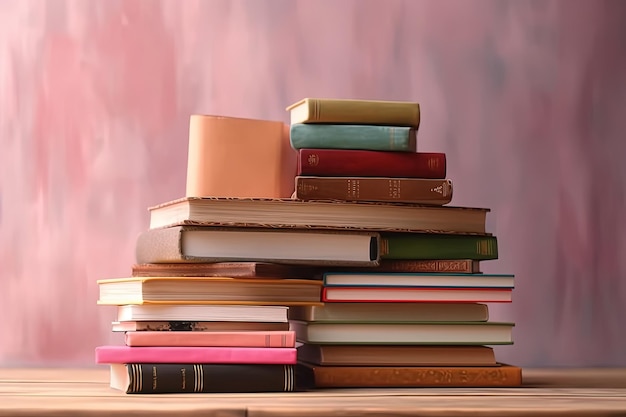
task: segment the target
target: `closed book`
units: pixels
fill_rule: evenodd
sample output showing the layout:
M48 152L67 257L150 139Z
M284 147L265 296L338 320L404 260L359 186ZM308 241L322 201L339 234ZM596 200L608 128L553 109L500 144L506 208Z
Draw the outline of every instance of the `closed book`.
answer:
M255 347L278 348L291 348L295 347L295 335L293 331L277 331L271 332L255 331L207 331L199 332L173 331L167 332L157 331L147 332L127 332L125 335L125 345L134 347L139 346L177 346L182 347L186 346L211 347Z
M302 200L334 200L411 203L416 204L443 205L451 201L453 192L452 181L447 179L397 178L375 177L331 177L309 176L296 176L294 198Z
M320 123L339 124L344 123L353 124L390 125L419 127L420 121L420 107L418 102L379 100L350 99L316 98L305 98L287 107L287 110L290 114L290 123Z
M186 197L214 196L219 197L257 197L272 198L289 197L293 191L293 178L296 166L296 153L291 147L288 136L288 126L279 121L262 120L210 115L191 115L189 125L188 158L187 164Z
M320 305L320 291L322 283L314 280L241 278L219 277L133 277L131 278L118 278L98 280L99 292L98 304L106 305L147 304L162 304L169 305L173 304L208 305L214 304L227 305L277 305L281 306L298 305Z
M367 269L376 272L412 272L435 273L472 273L474 274L481 273L480 265L480 261L468 259L444 259L440 260L398 259L381 259L378 266ZM362 268L354 267L334 268L334 270L345 271L362 271Z
M288 313L289 320L332 322L426 322L487 321L489 317L487 304L472 303L381 303L374 306L369 302L338 303L326 303L320 306L297 306L289 308Z
M408 152L391 152L360 150L318 149L299 149L298 154L297 176L315 176L396 177L442 179L446 178L446 155L442 153Z
M313 267L309 267L302 265L292 265L263 262L244 261L242 262L178 263L136 264L132 266L132 276L223 276L253 278L254 277L269 278L311 278L317 273L317 269Z
M230 228L226 229L210 227L175 226L168 228L147 230L140 234L136 243L136 263L191 263L196 262L201 263L227 261L243 261L247 260L291 264L352 266L376 266L379 260L378 249L379 234L373 232L304 230L282 230Z
M252 364L294 364L296 360L296 348L228 347L182 347L178 346L166 347L160 346L154 347L100 346L95 349L95 360L97 364L126 363L225 363Z
M453 274L403 273L385 273L362 271L364 272L328 272L323 274L323 282L326 287L337 286L389 287L453 287L470 288L474 287L487 288L514 288L514 275L510 274Z
M161 331L166 332L174 331L181 332L200 332L223 331L285 331L289 330L289 322L262 322L256 321L252 322L226 321L228 322L216 321L121 321L112 322L112 332L119 332Z
M497 366L493 348L485 346L457 345L452 346L440 345L433 346L429 345L319 345L306 343L298 348L298 361L306 362L317 365L344 366Z
M283 306L228 305L195 305L191 304L175 305L130 305L117 306L117 321L177 321L196 322L200 321L247 322L287 322L287 307Z
M410 388L445 387L449 388L508 387L516 387L522 385L522 371L519 367L501 364L495 367L467 366L415 366L411 367L389 366L320 366L303 363L299 363L296 369L298 388L382 388L397 387Z
M442 288L438 287L380 286L334 286L322 288L322 302L364 302L377 303L392 302L401 303L422 302L467 303L512 302L512 289L508 288L453 287Z
M318 230L329 229L333 230L437 232L453 234L486 234L486 216L490 212L490 208L424 205L389 202L379 203L338 200L328 201L306 201L291 199L217 198L182 198L166 202L149 208L151 229L182 225L221 226L280 229L303 228Z
M318 344L413 345L505 345L513 343L512 334L513 323L499 322L399 322L395 323L387 322L310 322L294 320L290 322L292 328L296 333L296 338L298 342Z
M172 364L162 363L131 363L127 364L110 364L110 387L131 394L224 393L270 392L286 392L294 390L295 379L293 365L233 364L217 364L195 363Z
M403 259L407 260L424 259L458 259L489 260L498 259L498 249L497 238L493 236L433 234L425 233L383 233L381 237L381 259Z
M413 153L417 150L415 129L409 127L391 126L348 125L330 124L292 124L290 128L290 144L296 150L305 148L338 150L391 151Z

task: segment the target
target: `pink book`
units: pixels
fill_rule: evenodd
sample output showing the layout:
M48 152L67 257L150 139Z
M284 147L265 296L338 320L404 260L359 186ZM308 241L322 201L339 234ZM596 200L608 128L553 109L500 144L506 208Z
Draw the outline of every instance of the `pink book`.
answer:
M141 331L137 332L126 332L125 337L125 344L128 346L170 346L191 347L195 346L200 347L254 347L277 348L291 348L295 347L295 333L292 331L200 331L196 332L190 331Z
M198 363L207 364L211 363L232 364L296 364L296 348L266 348L244 347L140 347L118 346L100 346L95 349L96 364L129 363Z

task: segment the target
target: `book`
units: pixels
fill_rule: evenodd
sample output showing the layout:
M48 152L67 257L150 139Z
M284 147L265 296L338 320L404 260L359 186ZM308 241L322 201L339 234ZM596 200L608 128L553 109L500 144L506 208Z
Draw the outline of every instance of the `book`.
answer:
M382 233L380 240L380 248L381 258L388 259L405 259L409 260L424 259L432 260L441 259L449 260L454 259L490 260L498 259L498 249L497 238L493 236L429 234L421 233Z
M446 153L406 152L376 151L364 150L319 149L299 149L298 154L296 176L383 177L446 179Z
M359 124L407 126L418 128L420 121L420 107L418 102L353 99L313 98L305 98L288 106L286 110L290 113L290 124L298 123Z
M183 347L177 346L167 347L161 346L139 347L120 346L112 345L110 346L98 346L95 350L95 359L97 364L126 363L221 363L254 364L296 364L296 348L270 348L248 347Z
M175 226L167 228L147 230L140 234L136 242L136 263L152 263L189 262L252 261L312 265L373 266L377 264L379 259L378 250L379 233L373 232L316 230L229 228L182 226Z
M522 371L520 367L502 364L496 367L468 366L414 366L410 367L398 366L319 366L303 363L299 363L296 369L298 388L378 388L401 387L410 388L425 387L454 387L458 388L497 387L516 387L522 385Z
M186 186L186 197L216 196L221 197L267 197L272 198L289 197L293 191L293 179L296 167L296 154L289 142L289 127L284 122L199 114L190 116Z
M172 394L195 393L240 393L263 392L286 392L293 391L295 386L295 373L293 365L236 364L212 364L194 363L176 364L150 363L110 364L110 387L128 394Z
M400 345L404 344L421 345L505 345L513 343L512 334L513 323L501 322L371 322L310 322L294 320L289 322L291 327L296 333L296 340L303 343L322 344L367 344Z
M510 274L447 274L439 273L435 274L421 273L381 273L364 271L362 272L328 272L323 274L323 282L325 286L341 286L388 287L392 286L405 287L460 287L469 288L473 287L494 288L514 288L514 275Z
M375 303L394 302L398 303L421 302L467 303L512 302L512 289L497 288L458 287L454 288L420 287L390 287L373 286L369 287L361 286L338 286L334 287L323 287L322 292L322 302L368 302Z
M481 273L480 264L479 260L463 259L424 260L408 259L381 259L378 266L368 268L368 271L377 272L405 272L442 273L469 273L476 274ZM363 268L347 267L332 268L337 271L362 271Z
M336 229L382 231L435 232L454 234L486 234L486 216L490 209L480 208L405 204L405 203L387 203L328 201L304 201L292 199L208 198L183 198L163 203L149 208L151 229L181 225L224 226L274 228Z
M487 321L489 317L487 305L478 303L380 303L376 304L368 303L340 303L327 303L321 306L300 306L290 307L288 311L288 319L293 320L307 321L372 322L424 322Z
M399 178L373 177L330 177L296 176L294 198L302 200L335 200L358 201L389 202L397 202L417 204L444 205L451 201L453 192L452 181L447 179Z
M132 267L132 276L223 276L249 278L259 277L266 278L310 278L319 272L317 268L303 265L294 265L246 261L244 262L222 262L200 263L170 263L148 264L134 264Z
M122 305L117 307L117 321L172 321L195 322L207 321L240 322L286 322L288 308L284 306L227 305L134 305Z
M493 348L486 346L458 345L451 346L447 345L436 346L428 345L319 345L306 343L297 348L298 361L318 365L341 366L497 366Z
M416 141L416 132L414 128L397 126L321 124L292 124L290 128L290 144L296 150L305 148L324 149L336 149L382 151L416 152L417 148Z
M98 304L107 305L148 304L189 304L260 305L315 305L320 304L320 294L321 282L313 280L283 279L254 279L221 277L133 277L131 278L118 278L98 280L99 292Z
M112 323L112 332L119 332L161 331L165 332L174 331L200 332L209 331L285 331L289 330L289 322L244 322L234 321L228 322L210 321L124 321L122 322L116 321Z
M293 331L276 331L272 332L264 331L204 331L198 332L176 331L165 332L159 331L146 331L142 332L129 332L125 333L125 345L133 347L142 346L148 347L161 346L172 346L183 347L187 346L206 347L255 347L278 348L291 348L295 347L295 335Z

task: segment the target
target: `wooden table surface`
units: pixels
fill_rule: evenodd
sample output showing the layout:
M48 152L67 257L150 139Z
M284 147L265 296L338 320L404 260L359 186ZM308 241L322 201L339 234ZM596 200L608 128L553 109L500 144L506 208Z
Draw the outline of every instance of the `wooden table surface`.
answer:
M391 416L465 416L470 415L493 416L626 416L626 369L523 369L524 386L516 388L472 389L447 388L393 389L349 389L273 394L237 394L129 395L108 388L108 369L0 369L0 417L27 416L102 416L116 414L127 416L217 416L222 417L317 416Z

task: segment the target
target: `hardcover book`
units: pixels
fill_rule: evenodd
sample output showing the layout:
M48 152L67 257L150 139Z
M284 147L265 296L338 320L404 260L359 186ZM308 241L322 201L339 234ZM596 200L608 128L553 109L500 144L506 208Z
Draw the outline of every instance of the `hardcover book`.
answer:
M290 124L303 123L352 124L406 126L418 128L420 123L420 107L418 102L352 99L312 98L305 98L287 107L290 117Z
M146 277L155 276L223 276L247 278L252 278L256 277L265 278L297 278L304 279L311 278L318 273L318 268L301 265L293 265L246 261L244 262L222 262L200 263L170 263L148 264L136 264L132 266L132 276L142 276Z
M328 124L292 124L290 130L290 142L293 149L311 148L320 149L336 149L382 151L394 151L411 153L417 150L415 129L409 127L387 126L350 125Z
M429 234L419 233L382 233L380 241L381 258L388 259L397 259L414 260L418 259L437 260L471 259L476 260L493 260L498 258L498 250L497 237L493 236Z
M284 306L228 305L195 305L191 304L171 305L130 305L117 306L117 320L121 322L126 321L173 321L196 322L206 321L241 322L286 322L288 308Z
M135 347L140 346L151 347L161 346L188 347L238 347L291 348L295 348L295 335L293 331L208 331L198 332L176 331L165 332L159 331L145 331L143 332L127 332L125 335L125 345Z
M322 301L327 303L334 302L361 302L382 303L387 302L404 303L419 302L470 303L481 303L512 302L512 288L451 287L446 288L436 287L394 286L325 286L322 290Z
M289 323L285 322L233 321L224 322L222 321L121 321L112 322L112 332L133 332L154 331L171 332L169 331L202 332L227 331L285 331L289 330Z

